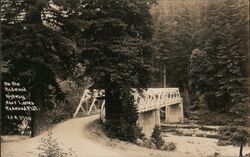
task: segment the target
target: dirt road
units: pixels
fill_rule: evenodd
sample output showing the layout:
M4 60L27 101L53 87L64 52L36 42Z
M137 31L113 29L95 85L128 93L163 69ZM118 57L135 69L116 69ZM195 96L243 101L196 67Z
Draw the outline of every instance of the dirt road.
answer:
M93 121L99 117L97 116L91 116L89 117L79 118L75 119L71 119L61 123L52 128L53 137L58 139L59 145L65 149L63 150L68 150L70 148L76 152L77 157L212 157L217 154L217 155L227 157L237 157L239 149L238 147L228 146L220 147L216 145L217 140L213 139L196 137L170 136L164 139L168 142L175 142L178 149L172 152L155 150L140 147L136 145L126 142L122 142L118 140L112 140L108 138L101 132L99 128L93 128ZM38 147L41 143L41 138L48 137L46 132L34 138L25 139L20 141L4 142L1 145L1 157L37 157L39 153ZM250 148L248 147L243 149L245 153L250 153Z
M85 126L91 121L97 118L97 116L88 117L68 120L55 126L52 130L53 137L58 139L59 145L63 147L66 151L68 147L73 149L72 150L76 152L77 156L82 157L124 157L123 155L118 153L112 149L108 147L104 147L92 141L85 136L87 131ZM9 142L3 143L1 149L2 149L1 156L4 157L37 157L39 153L38 147L41 143L41 139L47 136L47 133L43 133L37 137L29 139L24 140L19 142Z

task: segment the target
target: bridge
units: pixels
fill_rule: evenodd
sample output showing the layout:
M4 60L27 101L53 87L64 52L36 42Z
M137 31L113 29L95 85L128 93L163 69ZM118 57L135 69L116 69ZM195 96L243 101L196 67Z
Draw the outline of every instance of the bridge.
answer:
M138 125L143 128L143 130L146 136L150 137L152 132L155 125L160 125L160 118L161 113L165 114L165 122L170 123L182 123L184 118L183 113L183 106L182 99L179 92L179 88L148 88L147 90L143 90L139 92L137 89L131 89L135 99L135 104L137 104L139 114ZM83 95L73 116L75 118L81 109L85 114L90 115L91 112L99 111L101 120L105 121L105 100L102 98L106 95L104 90L95 90L97 89L90 90L85 90Z

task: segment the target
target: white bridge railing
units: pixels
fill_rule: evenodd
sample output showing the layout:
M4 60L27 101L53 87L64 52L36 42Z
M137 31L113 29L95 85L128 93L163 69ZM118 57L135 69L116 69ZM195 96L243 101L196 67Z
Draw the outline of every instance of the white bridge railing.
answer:
M136 91L134 93L135 100L137 105L138 103L138 110L141 114L141 112L146 112L152 110L159 109L163 107L175 104L182 102L182 98L180 97L179 88L149 88L146 90L142 92L144 93L141 94Z
M149 88L146 90L142 90L144 91L140 92L139 93L137 89L132 89L135 100L135 102L138 106L138 112L140 113L149 111L162 108L163 107L175 104L181 103L182 99L179 92L179 88ZM99 109L96 105L100 104L101 108L100 106L99 108L101 111L101 113L104 113L105 107L105 100L101 99L97 99L105 96L105 94L104 90L85 90L83 95L76 110L74 114L74 117L76 117L80 110L80 109L88 115L90 114L93 109L97 110Z

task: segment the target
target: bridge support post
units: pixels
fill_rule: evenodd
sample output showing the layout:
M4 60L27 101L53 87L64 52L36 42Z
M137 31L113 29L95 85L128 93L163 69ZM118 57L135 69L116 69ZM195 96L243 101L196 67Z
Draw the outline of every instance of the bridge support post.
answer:
M183 123L184 121L183 104L181 101L180 103L172 105L166 106L165 117L165 122L170 123Z
M155 126L156 125L160 125L160 110L158 109L156 110L152 110L147 112L139 113L139 117L138 121L140 128L141 126L144 134L145 134L146 138L150 138L152 134L153 130Z

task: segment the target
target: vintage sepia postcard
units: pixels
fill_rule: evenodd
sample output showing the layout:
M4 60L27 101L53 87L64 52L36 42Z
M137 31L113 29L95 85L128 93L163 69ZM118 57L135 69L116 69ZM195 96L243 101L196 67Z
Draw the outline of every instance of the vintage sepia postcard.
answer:
M0 52L1 78L0 98L1 102L0 118L1 124L1 157L250 157L250 64L249 41L249 0L0 0L1 12L0 18L1 24Z

